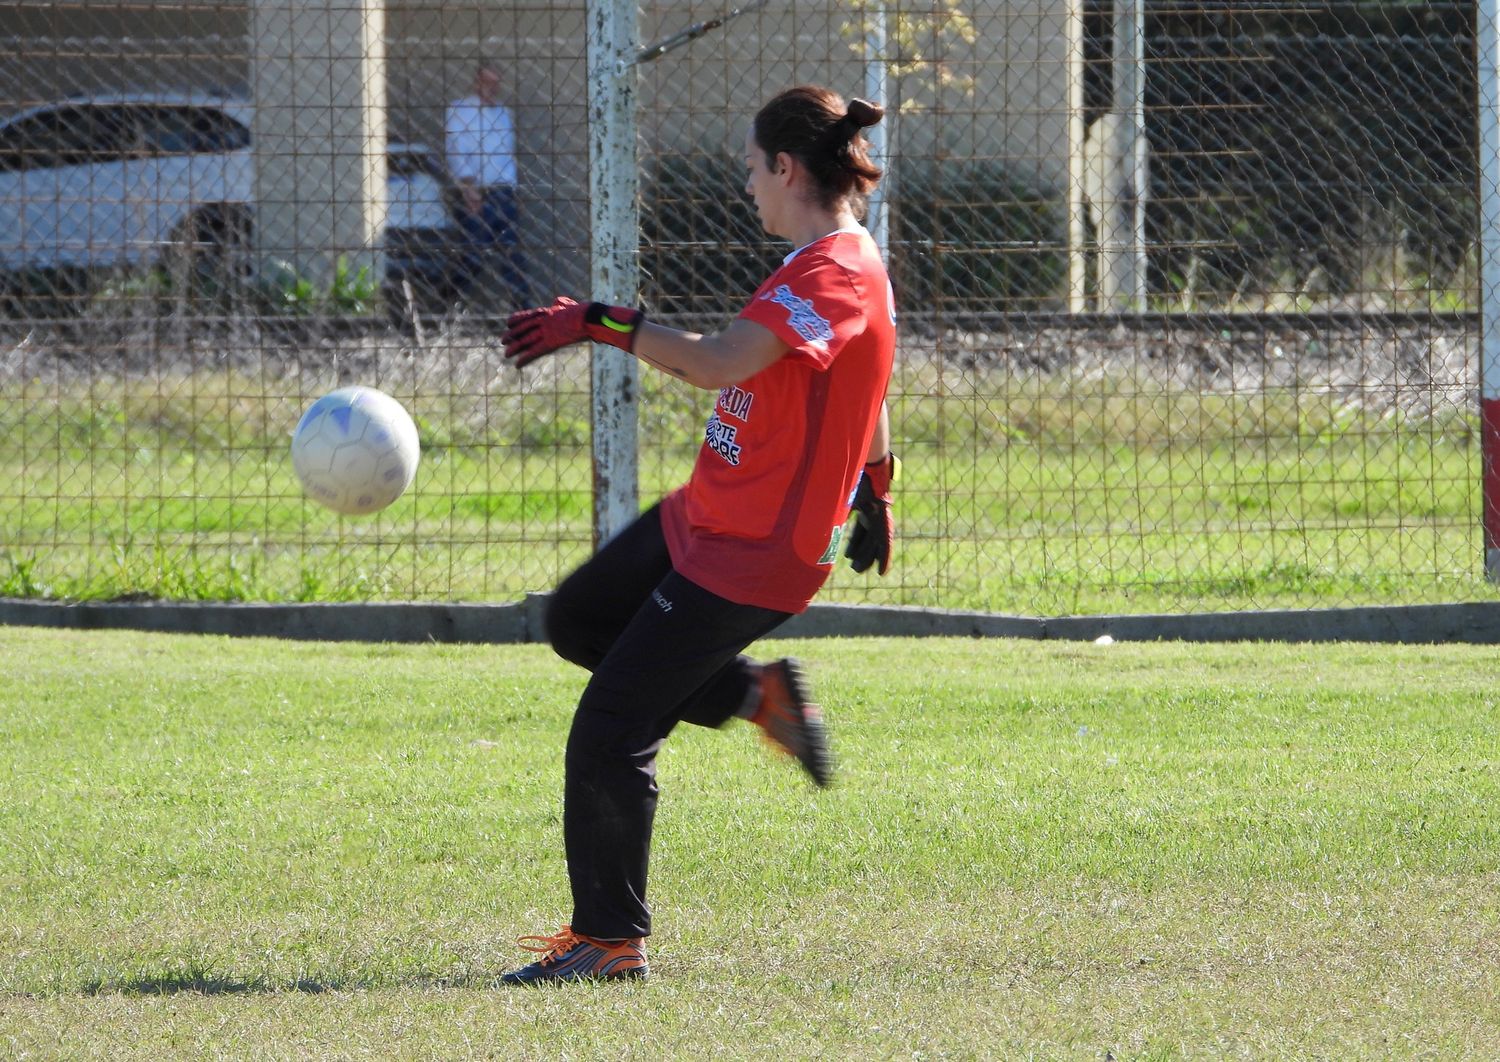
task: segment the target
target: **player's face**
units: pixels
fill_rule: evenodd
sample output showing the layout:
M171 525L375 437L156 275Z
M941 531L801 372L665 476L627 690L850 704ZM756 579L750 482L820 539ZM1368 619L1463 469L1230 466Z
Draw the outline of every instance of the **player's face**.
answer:
M747 133L744 160L747 172L745 191L752 199L763 227L770 234L779 235L776 228L781 186L768 164L765 151L755 142L753 128Z

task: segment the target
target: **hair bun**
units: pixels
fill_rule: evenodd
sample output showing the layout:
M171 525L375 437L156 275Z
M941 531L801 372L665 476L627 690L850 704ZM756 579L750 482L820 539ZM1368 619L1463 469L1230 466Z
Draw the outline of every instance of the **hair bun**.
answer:
M863 128L873 126L881 121L886 110L879 104L853 97L849 102L845 118L859 128Z

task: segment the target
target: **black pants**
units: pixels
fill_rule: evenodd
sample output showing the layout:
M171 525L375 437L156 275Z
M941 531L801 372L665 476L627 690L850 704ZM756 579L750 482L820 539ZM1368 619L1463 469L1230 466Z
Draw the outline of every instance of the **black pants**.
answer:
M564 839L574 906L571 925L575 932L603 938L643 937L652 931L646 891L651 835L658 794L654 759L664 740L679 721L717 728L737 714L758 686L757 666L740 652L784 622L791 614L729 602L696 585L672 570L658 509L653 507L560 584L547 607L547 637L560 656L593 672L577 707L567 744L564 804Z

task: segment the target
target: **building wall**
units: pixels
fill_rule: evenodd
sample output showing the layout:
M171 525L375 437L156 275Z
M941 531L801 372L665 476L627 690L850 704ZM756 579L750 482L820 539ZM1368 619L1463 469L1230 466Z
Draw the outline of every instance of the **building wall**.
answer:
M250 86L249 7L244 3L161 0L148 7L83 0L63 6L0 4L0 110L9 111L60 96L136 90L191 89L244 94ZM474 62L483 57L510 71L530 151L552 155L572 145L585 97L583 3L524 1L492 6L456 6L449 0L403 0L386 6L392 135L432 140L440 132L442 104L467 88ZM1052 177L1064 171L1065 4L1058 0L977 0L969 5L979 35L973 44L943 43L944 67L955 79L972 81L973 89L933 89L922 75L901 80L900 90L924 120L907 123L903 142L914 155L994 156ZM728 139L762 98L791 83L819 80L847 93L858 93L864 72L844 33L851 17L838 5L791 3L739 19L642 68L642 97L650 146L668 150L702 145L706 138ZM699 0L673 0L642 4L642 41L664 37L721 9Z
M586 278L587 196L585 4L529 1L457 7L449 0L402 0L385 8L389 136L441 146L443 105L466 91L481 58L505 72L517 111L522 157L524 243L535 248L541 283L574 287ZM1060 186L1067 171L1064 0L978 0L969 4L978 34L972 43L946 41L940 48L951 83L941 88L932 70L901 79L892 86L908 113L891 124L901 165L931 165L936 159L982 159L1049 187ZM0 112L63 96L138 90L183 89L248 95L252 80L249 6L165 0L146 8L85 1L62 8L10 4L0 8ZM721 153L737 160L748 121L761 101L788 84L822 82L850 95L862 93L865 69L847 34L851 15L846 4L788 3L744 17L640 68L642 153L648 163L653 154ZM723 10L698 0L643 3L639 29L643 43L659 39Z

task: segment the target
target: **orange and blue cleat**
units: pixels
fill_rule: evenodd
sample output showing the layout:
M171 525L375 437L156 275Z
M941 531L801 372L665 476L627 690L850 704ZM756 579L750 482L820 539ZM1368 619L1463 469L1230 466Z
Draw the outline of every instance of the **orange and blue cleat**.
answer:
M818 786L827 787L832 781L832 763L820 707L809 700L798 663L791 659L783 659L763 666L760 679L761 687L759 705L749 719L760 727L770 743L796 758Z
M564 926L558 934L520 937L517 943L525 950L541 954L541 958L524 967L500 976L500 984L521 985L592 980L644 979L649 975L643 937L620 940L606 940L575 933L570 926Z

